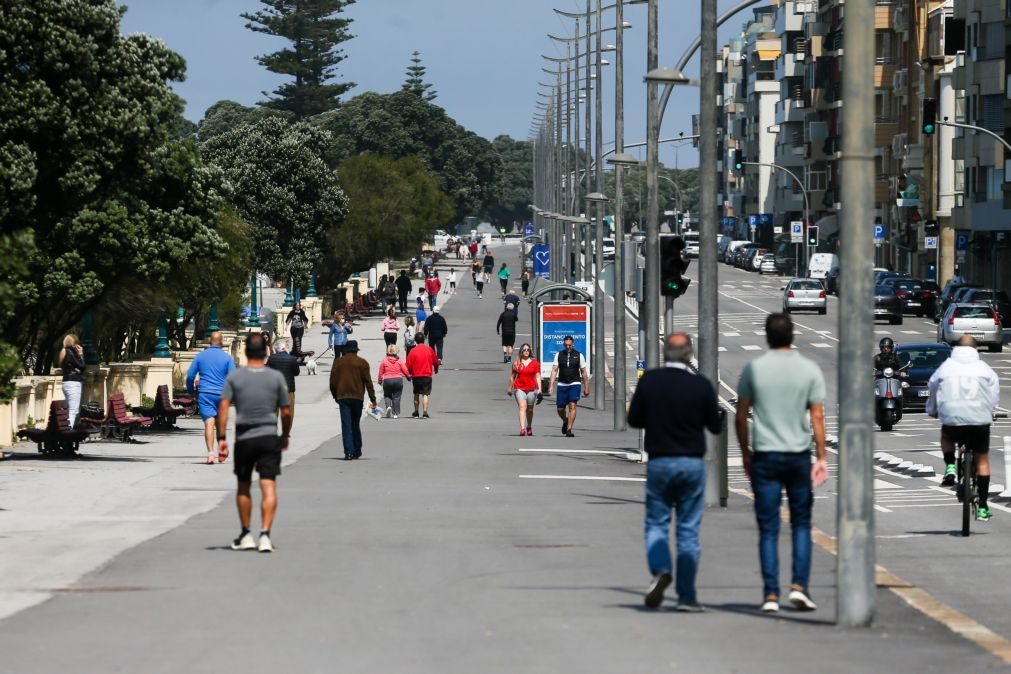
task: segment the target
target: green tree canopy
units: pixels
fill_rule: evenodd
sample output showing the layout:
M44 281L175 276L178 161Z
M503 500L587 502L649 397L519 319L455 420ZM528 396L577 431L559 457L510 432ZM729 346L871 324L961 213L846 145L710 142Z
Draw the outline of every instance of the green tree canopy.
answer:
M528 206L533 203L533 144L529 141L518 141L507 135L501 135L492 140L492 147L501 159L502 168L493 199L489 203L483 214L497 227L511 228L512 224L522 222L530 218L532 214Z
M191 142L179 141L182 103L168 83L183 79L184 61L159 41L144 35L120 35L121 10L114 0L77 1L0 2L0 231L33 230L35 246L24 256L24 273L15 276L16 306L0 320L3 341L38 348L37 371L47 371L57 339L120 283L163 283L182 261L225 252L214 223L222 205L217 172L204 168Z
M260 0L265 9L241 15L249 22L246 27L254 31L282 38L290 42L290 46L272 53L257 57L257 61L271 72L289 76L295 80L279 86L265 105L291 113L296 121L337 108L340 102L339 97L356 85L349 82L336 82L338 66L346 57L339 45L353 37L348 31L352 20L341 15L347 6L353 4L355 0Z
M665 219L662 213L666 210L676 210L680 204L682 211L695 212L699 211L699 190L697 169L668 169L660 166L658 174L663 177L658 180L658 194L662 223ZM624 183L624 218L626 227L630 228L634 225L644 226L647 195L644 169L633 169L626 172ZM609 213L613 213L613 202L615 191L613 171L609 171L605 178L605 193L612 201L607 207ZM678 195L680 189L680 201Z
M200 141L205 141L245 124L252 124L269 117L290 118L289 114L282 111L261 106L253 107L247 107L230 100L222 100L213 104L205 113L203 118L197 126L196 135Z
M385 95L369 92L351 99L337 111L319 118L318 123L333 134L328 153L333 164L340 164L351 156L368 152L394 158L417 156L436 177L441 191L453 200L456 220L479 213L494 197L501 166L501 160L488 141L465 129L454 121L443 109L410 92L399 91Z
M290 124L278 118L266 118L254 124L241 126L211 138L201 146L205 159L222 170L230 188L229 199L240 216L251 225L255 251L254 260L257 269L279 279L291 278L304 284L321 259L324 233L342 222L346 200L335 175L324 159L323 150L333 142L328 131L303 123Z
M414 51L410 60L410 64L407 69L407 78L401 89L422 97L425 101L433 101L437 96L437 92L431 90L432 84L424 82L424 77L427 69L423 66L419 51Z
M327 239L327 259L322 266L325 272L321 279L327 285L335 285L345 280L350 273L368 268L379 260L402 257L417 251L433 229L448 224L454 213L452 201L440 191L436 180L417 157L395 159L369 154L363 154L348 158L338 169L341 184L348 197L348 212L346 224L329 232Z

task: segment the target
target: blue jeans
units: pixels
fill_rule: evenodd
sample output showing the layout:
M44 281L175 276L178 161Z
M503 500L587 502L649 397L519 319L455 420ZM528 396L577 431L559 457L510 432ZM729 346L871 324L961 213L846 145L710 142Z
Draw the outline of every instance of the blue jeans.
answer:
M762 571L764 595L779 595L779 575L778 542L781 518L780 511L782 492L785 487L788 498L792 536L792 583L807 590L810 574L812 545L811 526L813 491L811 480L811 457L809 452L794 453L778 452L755 452L752 458L752 473L751 482L755 498L754 505L759 531L759 553Z
M668 541L672 508L676 509L676 536L677 546L676 591L680 602L692 603L696 601L695 580L700 554L699 532L702 516L705 475L704 460L699 457L650 457L647 467L646 494L645 542L649 570L654 575L672 571L672 560Z
M341 399L337 401L339 406L341 422L341 435L345 456L360 456L362 448L362 438L360 425L363 409L363 400Z

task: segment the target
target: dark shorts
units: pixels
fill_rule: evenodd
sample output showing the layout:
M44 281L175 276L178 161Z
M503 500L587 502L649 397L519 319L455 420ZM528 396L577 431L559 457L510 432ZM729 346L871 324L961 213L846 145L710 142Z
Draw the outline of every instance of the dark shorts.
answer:
M433 382L432 377L413 377L413 395L431 395Z
M515 333L502 333L501 337L502 341L502 346L506 346L510 347L514 346L516 337Z
M556 407L563 408L570 404L578 404L582 390L582 384L575 384L571 385L556 385Z
M942 437L958 445L964 445L979 454L985 454L989 452L989 443L990 425L972 426L953 426L943 425L941 429Z
M234 464L234 472L240 482L251 482L252 474L254 467L262 480L275 480L281 473L281 459L280 438L274 434L237 441L235 445Z

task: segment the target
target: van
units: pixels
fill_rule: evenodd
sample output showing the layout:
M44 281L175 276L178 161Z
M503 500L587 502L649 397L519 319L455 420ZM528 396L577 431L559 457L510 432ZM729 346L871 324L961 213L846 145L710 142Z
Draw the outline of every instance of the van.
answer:
M683 239L685 244L684 255L687 258L699 258L699 232L690 231L683 234Z
M818 279L826 279L830 272L839 267L839 259L837 255L828 253L816 253L811 256L808 265L808 277Z
M733 264L734 254L741 246L752 243L747 240L735 240L730 243L727 248L724 255L724 261L728 264Z

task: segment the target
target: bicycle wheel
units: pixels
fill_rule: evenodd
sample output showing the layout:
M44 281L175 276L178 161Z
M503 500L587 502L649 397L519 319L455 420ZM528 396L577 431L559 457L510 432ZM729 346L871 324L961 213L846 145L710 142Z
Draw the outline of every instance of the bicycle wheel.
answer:
M970 523L972 515L973 505L973 487L975 480L973 468L973 452L969 451L964 451L961 456L961 466L962 480L959 487L962 504L962 536L970 536Z

